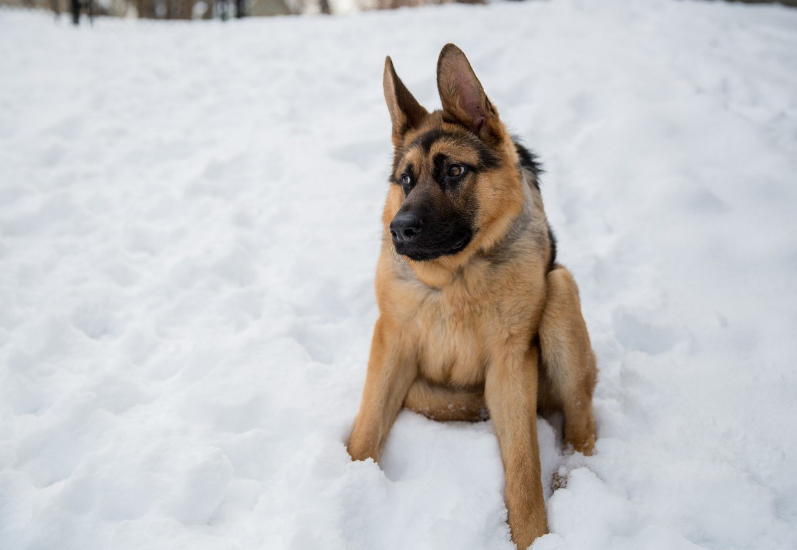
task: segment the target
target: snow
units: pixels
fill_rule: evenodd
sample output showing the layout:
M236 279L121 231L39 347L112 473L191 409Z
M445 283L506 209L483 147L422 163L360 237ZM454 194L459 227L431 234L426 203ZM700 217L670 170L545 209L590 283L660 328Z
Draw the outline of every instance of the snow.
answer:
M510 549L499 450L490 424L437 423L404 411L393 428L382 463L351 462L344 447L359 401L376 310L372 288L390 152L388 115L381 94L381 70L386 53L422 104L437 106L434 71L437 53L450 40L464 49L505 122L542 156L547 213L559 238L561 259L576 275L601 371L595 401L599 438L594 457L563 454L558 419L538 419L550 534L538 540L534 550L797 549L797 337L797 217L797 12L783 7L653 0L642 2L562 0L360 14L348 17L163 24L102 20L76 30L45 15L0 11L0 312L0 548L27 549ZM551 490L554 471L567 485Z

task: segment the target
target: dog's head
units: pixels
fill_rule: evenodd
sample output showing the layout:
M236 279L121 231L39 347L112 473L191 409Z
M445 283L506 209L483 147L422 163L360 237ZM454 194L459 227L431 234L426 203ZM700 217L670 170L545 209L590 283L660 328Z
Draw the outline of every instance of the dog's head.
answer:
M397 76L390 58L385 59L384 92L392 123L392 138L395 149L390 191L384 213L383 220L396 252L414 261L451 260L472 255L475 251L488 248L504 235L523 207L524 197L518 163L519 159L516 147L462 51L451 43L441 50L437 68L437 83L443 109L430 113L420 105Z

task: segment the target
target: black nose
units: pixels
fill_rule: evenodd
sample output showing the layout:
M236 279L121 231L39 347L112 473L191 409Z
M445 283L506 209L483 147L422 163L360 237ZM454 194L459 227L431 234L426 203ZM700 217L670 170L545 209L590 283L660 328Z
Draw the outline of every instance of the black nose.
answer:
M389 227L393 240L400 243L409 243L417 239L421 232L423 224L422 218L414 212L399 212L394 218Z

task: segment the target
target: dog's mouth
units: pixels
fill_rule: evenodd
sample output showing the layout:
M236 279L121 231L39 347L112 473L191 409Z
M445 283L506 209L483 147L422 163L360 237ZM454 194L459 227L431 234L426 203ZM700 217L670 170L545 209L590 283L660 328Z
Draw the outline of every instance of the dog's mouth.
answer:
M463 236L455 241L452 245L443 247L426 247L414 245L410 243L398 243L394 241L394 245L397 253L405 256L414 261L429 261L444 256L457 254L466 248L472 239L472 235L468 234Z
M469 236L465 236L455 242L450 251L451 254L456 253L464 249L470 241L471 237Z

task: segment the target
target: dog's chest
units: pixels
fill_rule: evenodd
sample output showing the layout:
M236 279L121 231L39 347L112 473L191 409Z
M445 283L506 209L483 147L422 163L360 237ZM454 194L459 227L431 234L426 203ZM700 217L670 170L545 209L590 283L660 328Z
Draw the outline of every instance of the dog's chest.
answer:
M430 300L419 310L418 325L421 330L419 337L419 369L426 378L435 383L463 387L483 384L485 375L487 341L488 337L487 330L495 321L492 317L491 308L477 302L441 294Z

